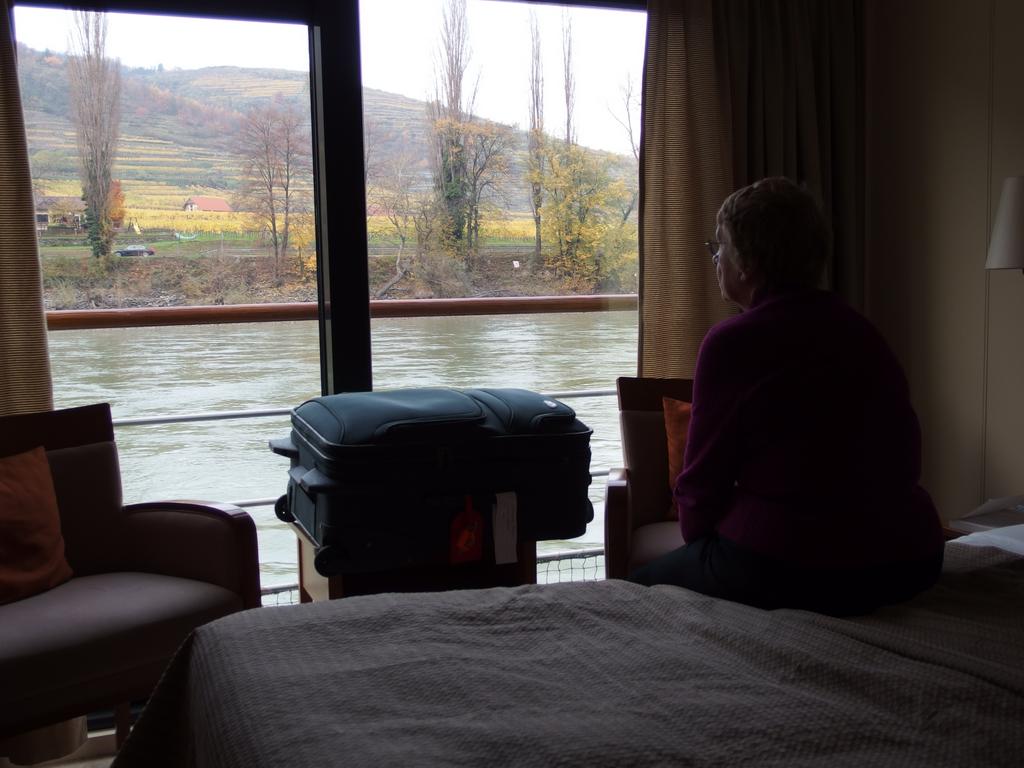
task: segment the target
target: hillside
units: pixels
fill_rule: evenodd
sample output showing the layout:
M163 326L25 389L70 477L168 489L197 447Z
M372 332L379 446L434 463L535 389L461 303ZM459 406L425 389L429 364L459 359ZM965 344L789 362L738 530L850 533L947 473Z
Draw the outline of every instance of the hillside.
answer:
M122 68L122 133L114 176L122 181L128 206L162 209L179 209L188 195L207 194L230 198L238 185L238 161L233 153L234 138L246 110L270 97L307 104L308 77L305 73L281 70L216 67L192 70ZM18 66L33 175L47 194L78 195L75 137L69 118L68 84L65 55L35 50L18 44ZM372 162L384 164L399 151L411 151L417 157L428 158L425 102L364 87L363 110ZM516 131L510 178L502 191L502 207L513 213L529 210L525 179L525 133ZM617 174L636 176L633 158L602 153L613 160ZM430 185L430 170L425 160L417 168L420 186Z

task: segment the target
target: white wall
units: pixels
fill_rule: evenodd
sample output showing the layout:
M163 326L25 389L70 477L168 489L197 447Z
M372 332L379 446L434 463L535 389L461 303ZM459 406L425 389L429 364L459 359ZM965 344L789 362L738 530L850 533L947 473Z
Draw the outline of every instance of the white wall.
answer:
M984 498L1024 492L1024 276L1015 271L986 272L983 268L990 229L1004 175L1024 175L1024 88L1019 87L1024 60L1024 5L1012 0L969 2L950 0L866 0L866 172L867 313L884 332L905 365L925 439L923 483L931 491L944 518L960 515Z
M988 272L987 314L988 328L987 401L985 471L985 489L988 496L1024 494L1024 274L1014 269ZM990 192L992 196L991 219L994 220L1000 187L1005 176L1024 175L1024 44L1024 5L1017 0L1001 0L995 3L993 22L993 102L991 126L992 168Z

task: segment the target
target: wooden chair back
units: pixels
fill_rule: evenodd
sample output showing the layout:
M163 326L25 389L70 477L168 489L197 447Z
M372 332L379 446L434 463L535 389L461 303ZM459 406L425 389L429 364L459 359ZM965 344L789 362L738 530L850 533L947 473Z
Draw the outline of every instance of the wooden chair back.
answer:
M120 539L122 508L122 490L120 470L109 403L101 403L79 407L0 417L0 456L17 454L42 445L46 450L59 509L66 557L75 574L80 576L119 570L123 555L123 545Z
M662 398L667 397L688 402L692 400L693 380L622 377L616 381L617 387L624 462L629 474L630 511L633 528L674 518L668 477L668 455Z

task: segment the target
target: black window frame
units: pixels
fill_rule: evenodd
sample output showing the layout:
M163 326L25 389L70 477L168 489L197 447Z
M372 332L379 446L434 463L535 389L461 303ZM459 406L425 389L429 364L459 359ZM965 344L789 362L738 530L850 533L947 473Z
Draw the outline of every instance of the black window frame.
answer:
M34 0L25 3L14 1L9 8L11 15L16 5L98 11L183 16L200 18L302 23L309 28L310 92L316 222L321 388L322 394L372 390L371 341L363 153L361 58L358 0L206 0L104 0L76 0L68 1ZM646 11L645 0L498 0L541 4Z

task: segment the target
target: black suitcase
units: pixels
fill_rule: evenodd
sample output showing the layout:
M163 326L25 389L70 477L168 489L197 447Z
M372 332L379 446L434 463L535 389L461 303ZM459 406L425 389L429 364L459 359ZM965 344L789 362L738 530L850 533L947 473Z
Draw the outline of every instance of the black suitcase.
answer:
M314 398L292 410L290 437L270 442L271 450L290 459L288 489L275 506L279 519L298 524L318 548L314 565L323 576L494 558L494 509L499 493L506 510L510 494L514 494L516 538L522 542L582 536L594 513L587 491L590 483L590 430L565 403L522 389L417 388L341 394Z

